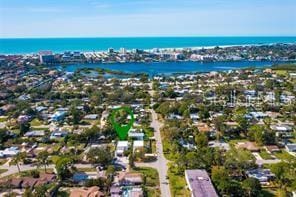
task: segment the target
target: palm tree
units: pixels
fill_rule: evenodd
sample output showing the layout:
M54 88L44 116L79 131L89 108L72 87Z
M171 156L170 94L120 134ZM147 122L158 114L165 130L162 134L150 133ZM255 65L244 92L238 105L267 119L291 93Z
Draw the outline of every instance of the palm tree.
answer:
M25 162L24 161L26 158L26 153L24 152L20 152L16 154L9 163L9 165L16 165L18 169L19 174L21 172L20 169L19 163L21 162Z
M46 166L50 165L49 164L49 158L48 160L49 155L47 151L43 151L39 153L37 157L38 166L44 165L42 166L44 166L44 170L46 174Z

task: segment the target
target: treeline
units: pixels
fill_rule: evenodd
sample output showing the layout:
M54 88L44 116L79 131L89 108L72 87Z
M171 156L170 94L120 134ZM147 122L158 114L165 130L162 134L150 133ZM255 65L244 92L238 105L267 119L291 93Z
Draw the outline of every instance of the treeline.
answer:
M273 71L274 70L283 70L292 71L296 71L296 63L291 63L287 64L278 64L274 65L271 67Z

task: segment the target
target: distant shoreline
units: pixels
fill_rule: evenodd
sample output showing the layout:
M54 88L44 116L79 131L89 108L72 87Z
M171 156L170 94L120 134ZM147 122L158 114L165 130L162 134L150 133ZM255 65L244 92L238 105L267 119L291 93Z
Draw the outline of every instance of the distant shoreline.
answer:
M56 65L55 68L63 70L67 72L74 72L81 69L102 69L129 73L130 74L135 74L144 73L149 75L147 76L168 75L177 74L208 73L213 71L220 72L232 70L237 70L249 68L258 68L256 69L265 68L269 68L274 65L286 63L295 63L295 61L288 62L278 61L274 62L270 61L262 62L264 61L251 61L213 62L204 63L202 62L191 62L170 62L148 63L127 63L123 64L119 63L109 64L78 64L60 65Z
M50 50L56 53L61 53L65 51L96 52L106 51L109 47L119 51L120 48L124 48L128 50L137 49L145 50L149 51L155 48L166 50L172 49L193 48L191 49L212 48L217 46L221 47L242 46L253 46L279 44L296 44L296 36L286 36L278 37L280 36L257 37L242 37L236 36L238 37L125 37L103 38L105 37L97 38L14 38L0 38L0 55L29 55L36 54L40 51L45 50Z
M238 47L242 47L263 46L268 45L270 46L278 44L284 44L291 45L296 44L296 42L294 43L278 43L260 44L246 44L236 45L232 45L208 46L202 46L184 47L178 47L158 48L140 49L146 52L151 52L155 49L157 49L160 51L170 51L179 50L179 51L188 49L192 50L211 49L215 48L216 47L223 48ZM0 53L0 55L25 55L23 56L30 55L34 55L38 54L39 50L38 52L27 53L21 54L17 54L11 53L13 54L8 54ZM98 50L96 51L80 51L81 53L85 53L102 52L107 52L107 50ZM55 52L53 51L54 54L59 54L63 52ZM68 51L73 52L78 50L65 50ZM130 52L134 49L127 49L128 52ZM113 49L117 51L120 49Z

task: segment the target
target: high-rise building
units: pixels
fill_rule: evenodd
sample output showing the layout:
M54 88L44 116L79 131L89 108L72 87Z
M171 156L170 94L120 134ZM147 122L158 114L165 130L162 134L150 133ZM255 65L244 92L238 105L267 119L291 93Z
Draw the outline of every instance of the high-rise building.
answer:
M112 48L108 48L108 53L114 53L114 49Z
M127 52L128 51L124 48L120 48L120 54L121 54L125 55Z
M41 64L47 64L54 63L55 59L53 54L52 51L40 51L39 54L39 59Z

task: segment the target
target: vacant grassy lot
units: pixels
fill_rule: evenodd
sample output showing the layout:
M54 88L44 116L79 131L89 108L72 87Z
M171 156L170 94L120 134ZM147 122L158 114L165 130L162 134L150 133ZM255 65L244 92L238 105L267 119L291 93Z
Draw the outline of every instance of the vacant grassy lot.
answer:
M268 160L273 159L272 155L270 154L265 150L261 150L259 154L260 154L260 155L263 159Z
M147 192L147 196L150 197L158 197L160 196L159 181L159 177L158 173L156 169L152 168L140 167L142 168L134 168L133 171L136 172L142 173L144 177L145 184L145 188Z
M280 150L282 151L274 154L278 159L279 159L287 161L291 160L296 159L295 157L291 155L287 152L284 150Z
M170 185L171 195L173 196L184 197L188 197L190 196L190 192L186 187L185 175L183 175L177 174L176 167L170 166L168 172L169 179Z

